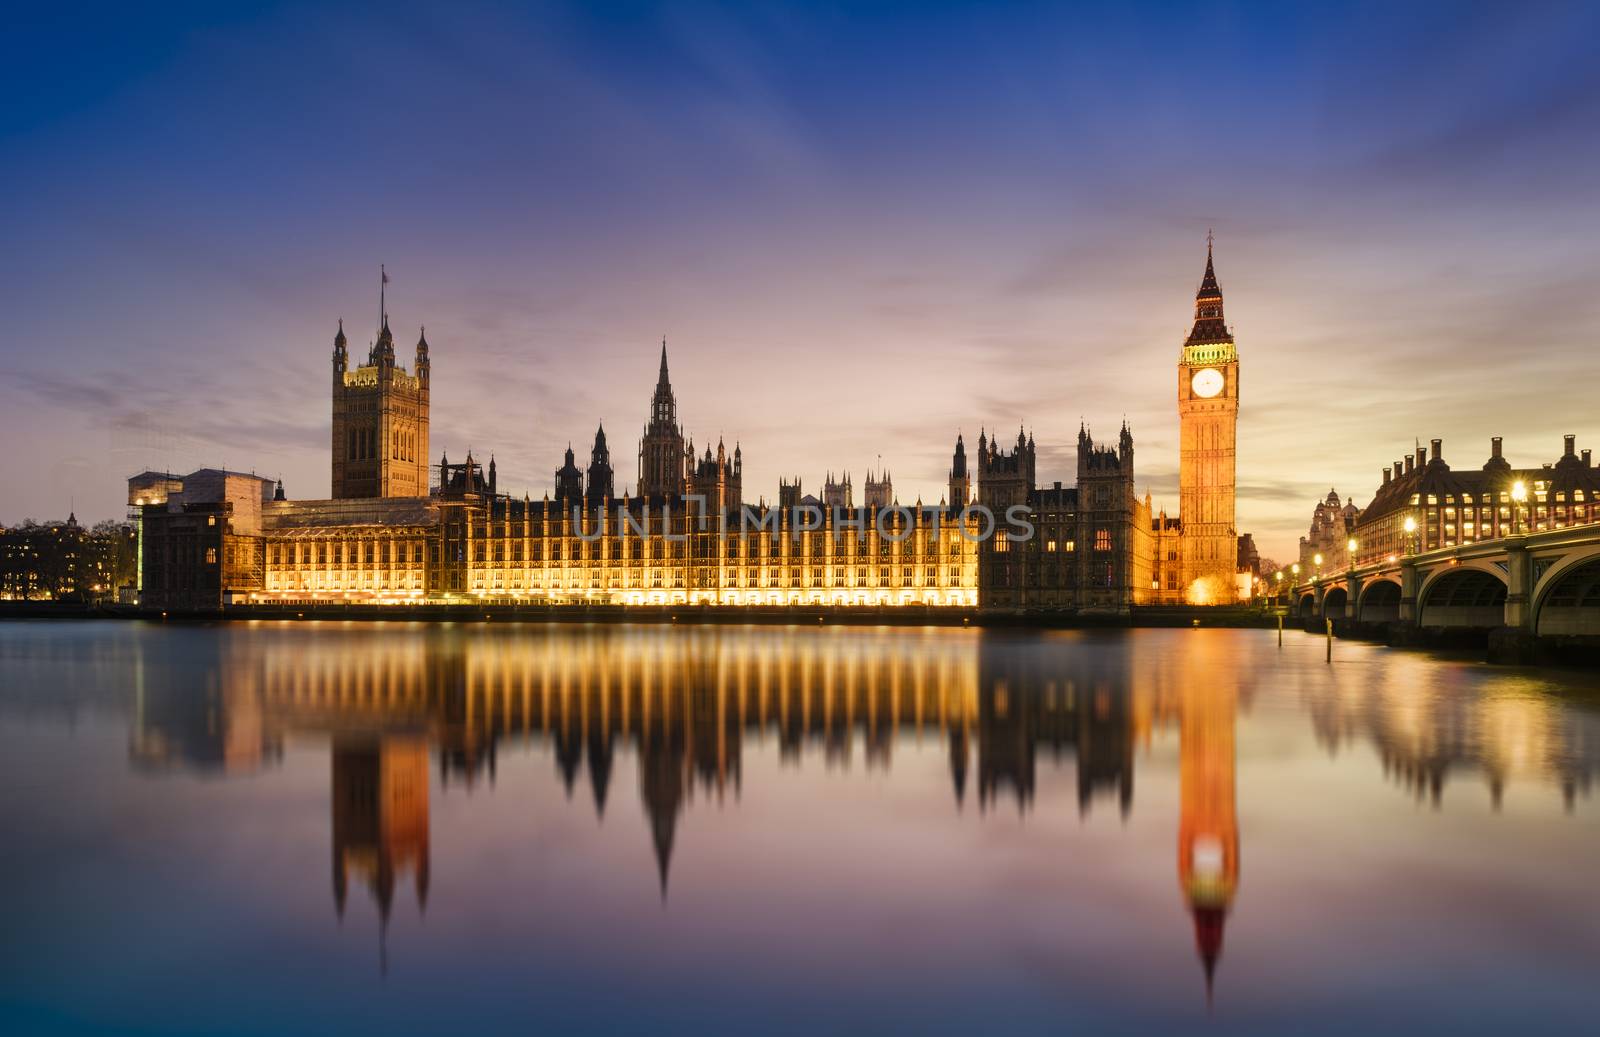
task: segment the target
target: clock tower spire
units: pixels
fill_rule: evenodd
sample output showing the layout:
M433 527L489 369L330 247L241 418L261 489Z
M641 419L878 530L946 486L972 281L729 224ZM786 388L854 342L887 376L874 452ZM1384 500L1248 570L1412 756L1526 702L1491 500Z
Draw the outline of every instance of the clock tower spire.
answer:
M1208 234L1208 253L1203 277L1196 294L1194 324L1183 345L1178 366L1178 404L1180 419L1180 502L1183 597L1190 604L1222 604L1234 601L1237 546L1235 505L1237 420L1239 401L1239 360L1233 335L1224 320L1223 295L1215 273L1213 243Z

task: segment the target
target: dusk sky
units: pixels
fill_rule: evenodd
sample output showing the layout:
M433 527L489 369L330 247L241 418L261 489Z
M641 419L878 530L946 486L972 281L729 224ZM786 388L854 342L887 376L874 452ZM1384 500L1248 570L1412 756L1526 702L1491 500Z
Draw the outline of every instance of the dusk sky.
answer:
M1383 466L1437 436L1451 465L1478 468L1499 434L1514 465L1554 461L1565 432L1599 448L1592 363L1600 330L1600 5L1367 6L785 5L176 5L9 13L3 49L0 439L0 520L121 517L130 473L216 465L280 476L295 499L329 494L330 351L339 317L361 357L378 321L378 264L390 270L389 312L404 363L424 323L433 356L432 454L496 456L502 489L544 495L569 440L582 459L603 419L621 485L630 485L664 334L682 421L697 443L743 443L746 499L773 498L780 475L817 489L825 472L888 466L901 501L940 499L956 433L1034 431L1041 482L1073 481L1078 421L1111 440L1125 416L1134 430L1139 486L1176 512L1176 363L1214 227L1217 270L1242 359L1238 525L1284 561L1329 486L1367 503Z

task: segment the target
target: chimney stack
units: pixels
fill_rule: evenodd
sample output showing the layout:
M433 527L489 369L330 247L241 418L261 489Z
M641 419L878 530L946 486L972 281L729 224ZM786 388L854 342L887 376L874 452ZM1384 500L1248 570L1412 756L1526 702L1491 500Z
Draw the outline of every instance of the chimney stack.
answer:
M1502 437L1496 436L1491 438L1491 459L1502 459Z
M1382 470L1382 483L1385 487L1390 483L1392 471L1387 467Z
M1581 451L1581 457L1583 465L1587 468L1592 466L1591 459L1591 450L1587 448Z
M1425 467L1429 458L1428 448L1418 447L1416 455L1416 464L1418 468Z
M1410 474L1414 469L1415 455L1406 455L1404 462L1404 470L1405 474Z
M1564 456L1573 456L1575 452L1575 435L1564 435Z
M1432 456L1436 461L1442 461L1442 439L1436 439L1431 440Z
M1395 479L1399 479L1402 473L1402 461L1397 460L1393 463L1392 468Z

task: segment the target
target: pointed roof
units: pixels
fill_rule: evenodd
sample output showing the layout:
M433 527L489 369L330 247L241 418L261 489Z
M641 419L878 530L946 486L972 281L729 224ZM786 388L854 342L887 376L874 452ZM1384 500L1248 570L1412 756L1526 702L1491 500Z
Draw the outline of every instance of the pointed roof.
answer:
M1208 249L1206 265L1200 286L1196 294L1194 325L1185 343L1186 346L1206 344L1232 344L1235 340L1227 327L1224 315L1223 297L1214 269L1213 245L1208 234Z
M1213 243L1208 239L1208 252L1207 261L1201 284L1196 295L1197 299L1215 298L1221 300L1222 294L1216 276L1214 268Z
M670 383L669 378L666 339L663 335L658 380L658 387L669 387Z
M347 339L343 330L342 323L342 318L338 319L338 329L335 336L334 343L336 348L343 348L347 343Z

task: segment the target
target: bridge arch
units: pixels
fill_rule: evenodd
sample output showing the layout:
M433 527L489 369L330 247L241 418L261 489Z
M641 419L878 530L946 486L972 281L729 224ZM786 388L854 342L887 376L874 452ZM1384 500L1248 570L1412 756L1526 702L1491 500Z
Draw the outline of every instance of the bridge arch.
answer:
M1387 578L1375 578L1369 580L1362 586L1358 601L1357 620L1364 623L1382 623L1399 621L1402 590L1399 580Z
M1315 594L1311 591L1304 591L1299 598L1297 605L1297 615L1302 619L1316 618L1318 612Z
M1348 593L1345 587L1336 585L1327 588L1323 595L1322 608L1322 615L1326 618L1343 618L1347 613Z
M1535 594L1532 624L1534 632L1539 635L1600 635L1600 551L1575 557L1551 569L1545 576Z
M1473 564L1443 567L1431 573L1418 593L1419 625L1426 627L1486 628L1504 625L1507 584L1505 574L1493 566Z

